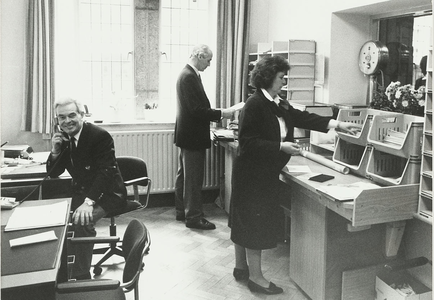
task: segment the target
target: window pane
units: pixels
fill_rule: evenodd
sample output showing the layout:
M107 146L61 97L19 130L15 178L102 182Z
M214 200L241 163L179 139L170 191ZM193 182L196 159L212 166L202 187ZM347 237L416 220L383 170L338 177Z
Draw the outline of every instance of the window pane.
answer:
M133 50L133 0L80 0L80 54L81 64L80 66L82 99L86 99L86 104L95 109L102 112L107 112L114 104L106 99L118 90L127 89L131 92L133 73L133 59L132 55L127 55Z

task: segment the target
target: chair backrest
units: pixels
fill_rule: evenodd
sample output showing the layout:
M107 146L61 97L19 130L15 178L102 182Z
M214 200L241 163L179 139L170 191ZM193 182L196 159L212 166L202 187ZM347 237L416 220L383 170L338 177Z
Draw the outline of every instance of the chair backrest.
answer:
M123 273L123 278L124 288L127 290L132 290L137 285L143 262L143 257L149 250L151 242L149 232L144 224L136 219L132 219L127 227L123 237L122 248L123 254L125 258L125 265Z
M144 160L140 158L136 157L128 156L120 156L116 158L123 180L126 181L132 180L137 178L146 177L148 176L147 166ZM145 186L149 185L147 180L144 180L136 183L138 185Z

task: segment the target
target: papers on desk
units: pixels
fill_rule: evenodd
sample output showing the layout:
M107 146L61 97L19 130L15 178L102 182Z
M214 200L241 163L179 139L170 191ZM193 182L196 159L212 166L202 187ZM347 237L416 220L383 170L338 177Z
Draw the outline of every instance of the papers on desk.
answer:
M12 197L0 197L1 210L9 210L15 207L20 203L18 202L16 202L16 198Z
M287 164L285 167L288 173L311 173L311 170L309 166L305 165L295 165Z
M212 134L211 138L212 140L225 141L234 141L234 135L233 130L225 129L214 129L216 130L212 130Z
M53 230L45 232L31 235L10 240L10 248L14 247L44 242L48 241L57 240L57 238L54 231Z
M353 184L341 185L338 184L334 185L322 185L316 189L317 191L324 194L337 201L352 201L356 199L360 194L364 190L378 188L380 187L375 184L358 182Z
M50 152L34 152L30 154L30 156L33 162L38 163L45 164L49 156Z
M67 201L63 201L55 203L44 205L39 205L22 207L20 206L16 207L12 213L5 228L5 232L10 231L21 230L35 228L40 228L65 225L68 205Z

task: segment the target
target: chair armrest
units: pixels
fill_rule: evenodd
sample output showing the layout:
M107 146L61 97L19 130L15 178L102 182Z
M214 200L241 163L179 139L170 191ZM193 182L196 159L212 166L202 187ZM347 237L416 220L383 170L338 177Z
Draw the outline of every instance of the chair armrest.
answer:
M90 280L86 280L70 281L58 284L56 288L58 293L64 293L85 292L89 291L110 290L115 290L120 286L120 282L118 280L104 279L92 279Z
M149 177L138 177L140 178L131 179L133 180L124 181L124 185L127 186L132 185L139 182L144 181L149 181Z
M75 237L70 239L70 242L73 244L80 244L97 243L95 244L104 243L111 243L118 242L120 241L120 237L115 236L109 237L111 236L105 236L101 237Z

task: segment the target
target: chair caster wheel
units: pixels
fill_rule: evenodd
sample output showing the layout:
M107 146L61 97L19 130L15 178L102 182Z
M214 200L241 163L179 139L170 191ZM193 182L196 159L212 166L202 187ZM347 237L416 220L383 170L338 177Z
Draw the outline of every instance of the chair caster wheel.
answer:
M94 267L93 271L94 275L99 276L97 275L101 275L102 271L102 268L98 266Z

